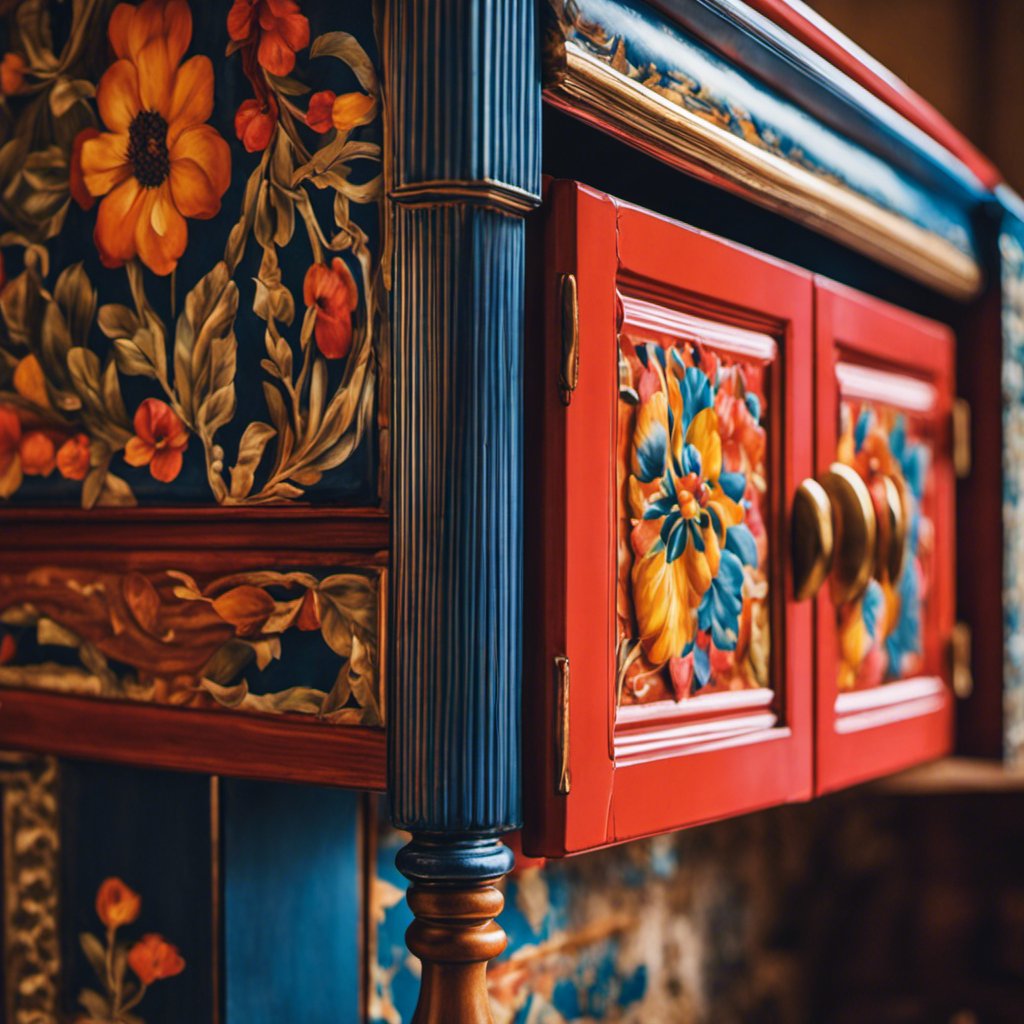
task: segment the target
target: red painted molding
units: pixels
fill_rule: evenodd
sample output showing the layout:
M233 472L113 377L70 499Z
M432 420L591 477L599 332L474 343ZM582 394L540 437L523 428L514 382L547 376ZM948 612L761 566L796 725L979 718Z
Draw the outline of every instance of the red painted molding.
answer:
M48 693L7 690L0 692L0 747L22 749L61 756L178 770L281 781L291 781L375 791L385 791L385 732L380 729L334 725L230 711L205 711Z
M997 168L931 105L800 0L746 0L749 6L777 24L929 135L958 158L990 189L1001 183L1002 177Z

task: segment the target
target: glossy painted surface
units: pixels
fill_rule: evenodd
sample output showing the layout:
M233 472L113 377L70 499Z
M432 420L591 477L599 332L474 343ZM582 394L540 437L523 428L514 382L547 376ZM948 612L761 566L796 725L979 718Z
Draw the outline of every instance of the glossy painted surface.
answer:
M668 324L678 312L705 318L704 338L712 352L731 326L773 340L762 356L786 361L790 374L766 373L766 528L770 546L780 546L788 495L811 469L811 278L802 272L568 182L554 182L549 189L545 281L557 281L559 272L574 272L580 288L580 376L567 408L554 389L557 329L548 285L547 336L535 331L538 347L528 358L532 367L528 481L537 483L528 498L528 587L543 598L527 610L527 713L541 736L528 777L524 847L528 853L562 854L809 795L811 781L810 609L788 601L784 565L770 562L769 603L772 628L781 641L773 647L766 688L616 710L616 440L620 309L638 298L659 305ZM554 656L569 656L569 794L557 796Z
M286 27L260 28L251 4L150 3L134 7L94 0L70 8L30 2L6 5L0 49L29 57L5 86L0 177L4 225L0 345L0 497L20 505L255 505L308 501L377 506L386 495L386 478L379 475L378 426L387 427L376 397L387 331L380 266L381 122L371 4L347 5L343 15L322 4L289 14ZM123 159L131 140L156 147L153 167ZM194 101L172 109L168 81ZM139 87L158 116L139 115ZM142 38L163 56L138 50ZM152 70L167 61L167 79Z
M914 630L901 616L913 607L915 597L884 578L872 582L863 601L850 608L836 609L826 585L816 598L817 660L816 790L822 793L947 753L952 743L953 696L950 690L947 646L954 615L954 480L949 419L954 383L954 337L948 328L817 277L815 284L816 320L816 469L820 475L838 456L872 480L887 469L916 495L910 481L920 469L921 500L931 528L918 517L918 573L910 559L901 582L917 583L921 624ZM894 660L898 660L900 681L871 686L892 674ZM864 401L872 411L860 419ZM890 452L899 464L888 466ZM900 419L911 427L900 432Z
M719 56L662 15L633 0L590 0L570 5L561 0L549 0L551 23L546 44L554 54L566 39L625 76L755 146L870 199L884 209L901 215L977 258L967 208L929 190L899 170L815 120L796 105Z

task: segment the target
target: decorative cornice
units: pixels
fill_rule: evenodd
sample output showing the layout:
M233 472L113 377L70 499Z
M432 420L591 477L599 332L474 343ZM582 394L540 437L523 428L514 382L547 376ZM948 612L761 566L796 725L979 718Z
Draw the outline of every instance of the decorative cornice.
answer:
M547 58L561 52L565 64L546 68L546 100L600 126L661 159L724 186L840 242L904 274L958 299L969 299L979 292L983 280L977 261L952 242L844 186L732 133L619 71L568 38L557 50L548 49Z
M522 188L489 179L471 181L451 179L438 179L400 185L390 191L389 196L395 202L409 207L430 206L451 203L466 203L485 207L517 216L523 216L541 204L540 195Z

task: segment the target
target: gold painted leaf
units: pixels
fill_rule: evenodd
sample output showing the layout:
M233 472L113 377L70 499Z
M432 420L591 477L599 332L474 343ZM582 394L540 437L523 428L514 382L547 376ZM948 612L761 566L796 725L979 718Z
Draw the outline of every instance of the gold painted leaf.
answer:
M144 355L138 345L128 338L121 337L113 340L113 353L117 368L122 373L129 376L144 376L152 378L156 378L156 372L152 364Z
M371 61L363 48L351 34L339 31L323 33L314 40L310 48L310 57L332 56L344 61L352 70L363 89L375 96L379 94L379 87L375 70Z
M97 937L90 933L81 933L79 937L81 948L87 959L100 979L104 979L106 975L105 953L102 945Z
M277 433L274 427L259 421L254 421L247 426L239 444L239 453L236 465L230 471L231 481L230 496L237 499L247 497L252 487L255 472L263 456L267 444Z
M97 316L97 321L100 328L109 339L132 339L140 325L137 315L128 307L118 304L107 304L99 308Z
M92 83L82 79L74 80L59 78L54 85L49 94L49 103L52 114L56 117L61 117L68 112L73 105L81 100L92 98L95 94L95 87Z
M62 310L74 343L78 345L85 345L95 316L97 298L95 290L92 286L81 262L67 268L59 275L54 290L54 297Z
M137 505L137 501L128 484L120 478L108 472L103 479L99 496L96 502L97 507L127 507Z
M27 269L10 281L0 294L0 314L2 314L10 341L19 346L25 347L29 346L42 316L43 300L38 276L32 269Z
M158 623L160 611L160 599L152 583L144 575L133 572L125 575L122 581L122 594L129 609L138 624L149 634L158 636Z
M256 636L275 608L275 601L265 590L251 585L241 585L221 595L213 601L213 608L222 619L234 626L240 636Z
M42 408L48 408L50 404L46 389L44 375L38 360L33 353L19 361L13 375L13 382L16 392L27 400Z

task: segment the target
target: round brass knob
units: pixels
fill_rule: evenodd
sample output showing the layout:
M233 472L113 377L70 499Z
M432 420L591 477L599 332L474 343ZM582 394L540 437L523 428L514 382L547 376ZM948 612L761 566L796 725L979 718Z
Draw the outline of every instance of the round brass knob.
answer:
M791 522L791 549L795 599L802 600L812 597L827 576L833 601L837 605L853 602L865 591L875 569L876 549L876 516L871 494L859 474L844 464L834 462L818 481L807 479L801 484L794 499Z

